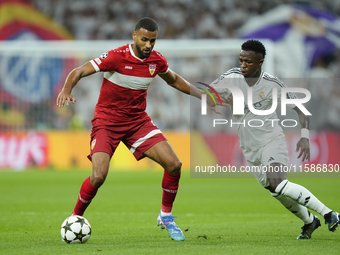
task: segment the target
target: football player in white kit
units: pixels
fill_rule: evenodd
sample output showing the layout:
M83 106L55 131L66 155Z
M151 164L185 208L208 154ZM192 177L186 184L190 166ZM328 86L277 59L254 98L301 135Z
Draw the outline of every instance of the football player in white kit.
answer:
M308 190L302 186L291 182L287 180L287 171L282 171L288 162L288 152L285 137L282 129L278 123L278 118L276 112L264 116L252 113L249 109L247 102L248 88L252 87L252 102L254 110L267 110L271 109L273 100L273 88L277 88L277 99L278 105L281 101L281 89L285 87L284 83L277 78L265 72L261 68L266 54L266 50L263 44L257 40L248 40L242 44L239 58L240 68L233 68L223 74L211 84L224 99L224 101L230 104L232 109L233 101L233 96L230 90L224 85L231 84L242 90L244 97L245 106L243 115L233 115L233 122L238 124L238 134L240 141L240 146L247 161L250 166L257 166L258 171L253 172L260 184L271 192L271 195L281 202L285 207L304 222L301 233L296 239L310 239L314 230L321 226L319 218L311 213L308 209L314 210L323 216L330 231L334 231L338 225L339 221L339 214L327 207L321 202ZM297 113L301 127L301 138L297 144L296 152L299 152L298 158L302 158L302 161L310 159L309 130L309 117L304 114L299 108L294 105L287 105L294 109ZM292 99L297 98L293 93L287 93L287 98ZM253 122L250 126L246 124Z

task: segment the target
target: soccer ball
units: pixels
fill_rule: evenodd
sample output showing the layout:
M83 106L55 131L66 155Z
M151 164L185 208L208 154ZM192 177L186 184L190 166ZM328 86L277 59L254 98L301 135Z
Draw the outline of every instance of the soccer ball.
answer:
M73 215L64 220L64 221L61 226L61 232L62 240L69 244L72 243L83 243L87 242L91 235L91 226L87 219L81 216L75 215Z

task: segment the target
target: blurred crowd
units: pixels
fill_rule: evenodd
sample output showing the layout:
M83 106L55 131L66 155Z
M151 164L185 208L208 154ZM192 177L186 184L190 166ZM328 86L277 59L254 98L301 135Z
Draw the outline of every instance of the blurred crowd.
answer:
M340 2L332 0L259 0L254 1L244 0L159 0L155 1L143 0L75 0L71 1L65 0L30 0L33 5L69 30L76 40L96 40L119 39L130 39L136 21L142 17L148 16L155 19L159 24L160 28L159 33L159 38L166 39L227 38L232 38L236 36L237 29L249 19L255 15L259 15L279 5L294 3L307 4L314 7L331 11L340 16Z
M160 27L158 38L167 39L203 39L236 38L238 28L246 22L252 16L261 14L281 4L297 3L306 4L322 9L329 10L340 16L340 1L328 0L302 0L298 1L286 0L259 0L255 1L239 0L161 0L154 1L142 0L72 0L29 0L34 6L70 31L76 40L107 40L130 39L136 22L141 17L148 16L156 19ZM79 130L91 128L91 123L102 80L102 74L97 74L82 80L82 85L77 87L73 92L78 102L73 106L57 109L55 105L55 97L35 104L11 104L0 100L0 130L63 129ZM307 109L311 109L312 114L319 117L311 119L311 128L317 130L340 130L340 62L340 51L317 60L314 64L306 78L312 78L305 87L312 91L312 99L308 104ZM160 78L156 78L149 88L147 104L147 111L156 124L163 130L169 129L188 130L191 125L194 129L207 123L196 123L195 117L197 113L191 105L199 105L199 100L187 96L169 87ZM191 83L200 82L210 83L228 69L238 65L238 56L218 56L204 57L200 56L183 58L167 57L171 69L180 74ZM231 119L230 109L220 109L224 115L217 118ZM98 56L90 56L86 61ZM221 126L221 131L227 129Z

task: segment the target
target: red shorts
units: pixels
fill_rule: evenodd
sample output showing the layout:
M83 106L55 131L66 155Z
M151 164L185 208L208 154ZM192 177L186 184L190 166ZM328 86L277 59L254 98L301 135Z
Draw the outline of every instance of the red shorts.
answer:
M114 123L110 125L106 125L94 126L91 132L91 140L90 145L91 153L87 156L91 162L91 157L93 153L98 152L106 152L112 157L121 140L125 144L137 160L139 160L145 157L143 153L154 145L162 141L167 140L157 126L153 124L151 118L146 115L146 116L134 121Z

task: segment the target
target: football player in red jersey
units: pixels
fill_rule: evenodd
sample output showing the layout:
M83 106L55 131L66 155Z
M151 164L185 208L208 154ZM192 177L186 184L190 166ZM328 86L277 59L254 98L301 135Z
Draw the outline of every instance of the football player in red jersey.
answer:
M150 18L142 18L137 22L133 36L134 42L113 50L109 51L79 67L71 71L66 80L63 88L57 98L57 106L62 107L70 102L75 103L76 99L72 96L71 91L80 79L100 71L104 72L104 77L92 124L91 139L91 152L88 157L92 162L92 174L82 184L77 202L72 215L83 215L87 207L96 194L98 189L104 182L108 173L110 160L120 141L128 147L138 161L146 156L161 165L164 169L162 184L163 192L161 210L156 221L160 227L167 229L171 238L180 241L185 239L181 230L173 220L172 207L177 193L181 171L181 162L160 130L153 123L145 111L147 89L154 77L158 74L166 83L182 92L200 98L203 92L192 85L170 69L166 60L159 52L153 50L157 38L158 28L157 22ZM215 108L215 103L208 97L207 103L214 112L219 113Z

